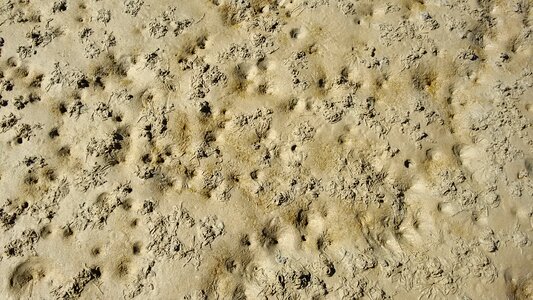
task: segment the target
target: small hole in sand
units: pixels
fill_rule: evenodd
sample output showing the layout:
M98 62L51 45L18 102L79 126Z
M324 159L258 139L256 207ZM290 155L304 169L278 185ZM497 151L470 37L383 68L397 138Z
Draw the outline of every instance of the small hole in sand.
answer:
M116 273L118 277L122 277L126 276L129 272L128 262L126 261L122 261L117 265L116 272Z
M254 180L257 180L258 176L257 174L257 170L253 170L255 171L250 172L250 178Z
M24 183L28 185L34 185L38 183L39 182L39 178L36 177L32 175L30 175L24 179Z
M52 139L53 139L59 136L59 133L57 128L53 128L49 133L49 137Z
M15 58L17 57L11 57L7 59L7 65L10 67L17 67L18 63L19 64L17 59Z
M232 259L227 259L225 263L226 270L231 273L233 273L237 267L237 266L234 260Z
M23 78L28 76L29 73L26 67L22 66L18 68L16 72L18 76Z
M204 116L208 116L212 114L211 108L208 102L206 101L205 101L200 104L200 111Z
M406 168L410 168L410 167L412 164L412 162L408 159L404 161L404 167Z
M196 44L198 48L204 50L206 46L207 38L206 36L202 36L197 39Z
M59 111L62 115L63 114L67 112L67 108L65 104L64 103L60 103L59 106Z
M52 232L49 226L44 226L41 230L40 232L40 236L43 238L45 238L49 236Z
M79 89L83 89L89 87L89 82L85 79L80 79L77 83L78 90Z
M293 29L291 29L289 35L290 33L290 37L293 39L297 39L300 33L299 29L295 28Z
M129 211L131 209L133 200L130 198L127 199L126 198L122 204L122 208L126 211Z
M136 255L140 254L141 250L141 243L139 242L135 242L132 247L132 252L135 256Z
M145 154L141 157L141 161L146 164L151 162L152 159L151 158L150 154Z
M100 248L98 247L94 247L91 251L91 255L94 256L98 256L101 252Z
M244 235L241 239L241 245L248 247L252 244L251 243L249 239L249 236L248 235Z
M317 83L318 87L322 89L325 87L326 83L326 79L322 78L320 78Z
M414 220L412 224L412 225L414 229L418 229L419 227L419 222L418 220Z
M8 256L14 256L16 253L16 249L12 247L9 247L6 252L7 252Z
M68 146L64 146L59 149L58 154L61 157L65 157L70 155L70 148Z
M261 95L267 94L268 90L268 86L265 82L264 84L260 84L257 89L258 94L263 94Z
M64 238L68 238L73 235L73 231L70 227L66 227L63 231L63 236Z

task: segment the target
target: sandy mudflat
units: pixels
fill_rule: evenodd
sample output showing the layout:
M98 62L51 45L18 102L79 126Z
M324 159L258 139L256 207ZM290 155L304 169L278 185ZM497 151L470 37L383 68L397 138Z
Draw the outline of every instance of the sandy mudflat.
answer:
M0 0L0 299L415 299L533 299L533 58L533 3L524 0Z

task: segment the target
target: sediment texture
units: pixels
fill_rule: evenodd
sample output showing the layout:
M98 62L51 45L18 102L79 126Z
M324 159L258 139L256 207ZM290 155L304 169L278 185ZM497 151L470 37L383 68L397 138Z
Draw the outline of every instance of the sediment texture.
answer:
M532 13L528 0L315 0L73 1L2 0L0 8L0 299L521 299L533 298L533 203L533 134Z

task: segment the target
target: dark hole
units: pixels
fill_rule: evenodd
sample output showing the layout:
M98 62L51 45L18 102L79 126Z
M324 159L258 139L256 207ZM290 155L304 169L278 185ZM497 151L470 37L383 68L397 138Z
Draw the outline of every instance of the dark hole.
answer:
M99 267L95 267L90 270L91 274L92 277L95 278L99 278L101 276L101 272Z
M78 88L83 89L89 87L89 83L86 79L82 79L77 82L77 84Z
M52 181L53 181L57 178L56 177L53 170L48 170L46 173L47 178Z
M291 151L295 151L297 147L296 145L292 145L291 147Z
M148 213L152 213L153 212L155 207L154 208L154 203L149 201L146 201L143 205L144 210Z
M335 267L333 265L329 265L326 273L327 275L327 276L331 277L332 276L336 273Z
M61 114L63 114L67 112L67 108L66 108L65 104L61 103L59 106L59 110Z
M301 274L299 278L300 284L300 288L306 288L309 284L311 280L311 275L309 274Z
M52 233L51 232L51 231L49 227L46 226L44 227L40 230L40 235L45 238Z
M68 237L74 234L73 233L73 232L71 228L69 227L68 227L64 229L63 234L64 237Z
M251 179L256 180L258 178L257 175L257 171L255 170L251 172L250 175Z
M241 240L241 244L245 246L250 246L251 244L248 236L246 235L244 236L243 236Z
M39 101L42 99L39 96L32 93L32 95L31 93L28 97L28 101L31 103L33 103L37 101Z
M140 253L141 247L139 243L135 243L132 248L132 251L134 255L136 255Z
M293 39L297 38L299 33L298 29L294 28L296 29L292 29L290 32L290 37Z
M49 137L53 139L58 136L59 136L59 133L57 128L52 129L49 133Z
M58 152L61 157L62 155L62 157L70 155L70 150L68 146L63 146L65 147L60 148Z
M124 201L122 204L123 209L127 211L131 209L131 203L128 201Z
M123 136L119 133L114 133L114 139L120 141L124 140L123 139Z
M146 155L143 155L141 159L144 163L148 163L151 162L151 159L149 154L144 154Z
M105 88L105 86L103 82L102 83L102 78L98 76L96 77L94 82L96 86L103 88Z
M325 87L325 83L326 83L325 79L322 78L318 80L318 85L320 88L324 88Z
M410 160L405 160L404 162L404 166L405 168L409 168L411 165L412 164Z
M18 137L16 140L16 141L18 144L22 144L23 140L21 137Z
M204 102L201 103L200 112L205 115L210 115L211 113L211 109L209 103L204 101Z
M67 7L65 2L61 3L57 8L57 10L62 12L65 11L66 11ZM80 8L84 9L82 8L84 8L83 5L84 7L83 3L81 6L80 4Z

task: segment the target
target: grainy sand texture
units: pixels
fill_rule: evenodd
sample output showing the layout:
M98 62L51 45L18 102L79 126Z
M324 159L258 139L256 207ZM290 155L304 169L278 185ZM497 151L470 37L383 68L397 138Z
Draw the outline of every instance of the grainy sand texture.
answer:
M531 0L30 0L0 0L0 299L366 299L446 299L469 300L533 299L533 73L532 68L533 16Z

